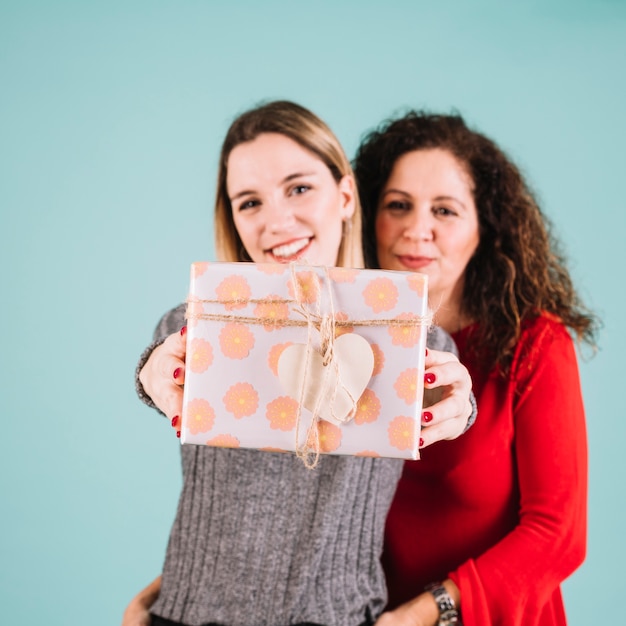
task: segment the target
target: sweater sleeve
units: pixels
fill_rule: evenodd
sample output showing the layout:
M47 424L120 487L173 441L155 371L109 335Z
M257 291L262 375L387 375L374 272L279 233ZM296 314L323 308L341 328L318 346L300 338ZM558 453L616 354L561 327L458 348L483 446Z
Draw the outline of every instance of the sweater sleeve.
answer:
M138 376L155 348L162 344L169 335L180 330L184 323L185 317L185 305L182 304L177 307L169 311L162 317L157 325L153 334L153 342L142 352L135 370L135 389L140 400L149 407L154 408L160 413L163 414L156 406L150 397L145 391Z
M565 624L565 619L560 602L548 607L551 597L559 593L558 585L584 561L586 546L587 471L586 429L578 368L573 343L565 328L556 322L544 319L528 343L520 349L512 370L512 384L509 398L512 403L515 433L513 451L516 461L520 495L519 522L514 529L481 555L464 563L449 575L460 589L462 617L465 626L493 626L503 623L522 626L532 623ZM555 612L550 622L540 620L539 615Z

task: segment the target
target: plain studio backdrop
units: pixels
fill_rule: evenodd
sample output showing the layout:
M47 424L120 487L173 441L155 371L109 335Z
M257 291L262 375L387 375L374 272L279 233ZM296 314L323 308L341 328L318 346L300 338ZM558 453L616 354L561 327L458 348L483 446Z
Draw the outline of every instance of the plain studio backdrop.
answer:
M590 453L589 537L587 562L563 586L571 625L588 626L613 617L621 598L626 545L624 368L626 353L623 325L626 207L624 184L626 132L626 3L622 0L439 1L319 0L305 2L251 1L1 1L0 8L0 254L3 298L0 406L4 421L1 448L0 608L4 625L116 625L129 598L160 571L181 482L178 443L168 422L138 402L133 387L134 366L162 312L185 299L190 262L214 259L211 216L219 146L232 117L263 99L286 98L306 105L331 124L351 157L363 133L386 117L413 106L446 112L455 109L502 145L522 167L561 237L580 292L605 321L597 356L580 360L588 422Z

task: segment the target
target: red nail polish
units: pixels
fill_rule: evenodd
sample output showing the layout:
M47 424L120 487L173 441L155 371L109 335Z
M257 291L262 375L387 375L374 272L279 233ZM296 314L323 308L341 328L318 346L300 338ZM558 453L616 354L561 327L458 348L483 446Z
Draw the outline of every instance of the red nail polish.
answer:
M428 411L424 411L422 415L423 420L428 423L428 422L432 421L433 417L432 413Z
M185 326L183 326L180 330L180 335L183 336L186 334L187 327Z
M423 438L420 438L419 441L419 446L420 448L424 446L424 442Z
M424 377L425 382L428 384L432 385L436 380L436 376L432 373L426 373Z
M428 350L426 347L425 352L425 356L428 356Z
M181 436L181 431L177 431L176 434L177 438L180 438Z
M171 419L171 426L175 428L178 424L180 420L180 417L177 415Z
M173 378L176 379L179 377L182 371L183 370L179 367L175 369L173 373Z

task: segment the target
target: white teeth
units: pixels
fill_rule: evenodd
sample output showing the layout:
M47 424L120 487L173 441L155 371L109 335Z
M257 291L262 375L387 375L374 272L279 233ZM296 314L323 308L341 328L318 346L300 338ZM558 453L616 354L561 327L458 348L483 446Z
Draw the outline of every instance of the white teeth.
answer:
M274 256L283 258L290 257L296 254L301 250L307 246L309 242L309 238L307 237L291 242L291 243L275 247L271 251Z

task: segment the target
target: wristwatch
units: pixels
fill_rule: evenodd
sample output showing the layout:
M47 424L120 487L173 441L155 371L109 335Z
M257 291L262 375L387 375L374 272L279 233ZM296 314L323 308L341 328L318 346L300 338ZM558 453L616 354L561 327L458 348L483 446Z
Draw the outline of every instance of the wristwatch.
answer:
M448 626L453 625L458 626L462 626L459 613L453 600L441 583L432 583L426 586L425 590L430 592L433 595L439 610L439 617L438 626Z

